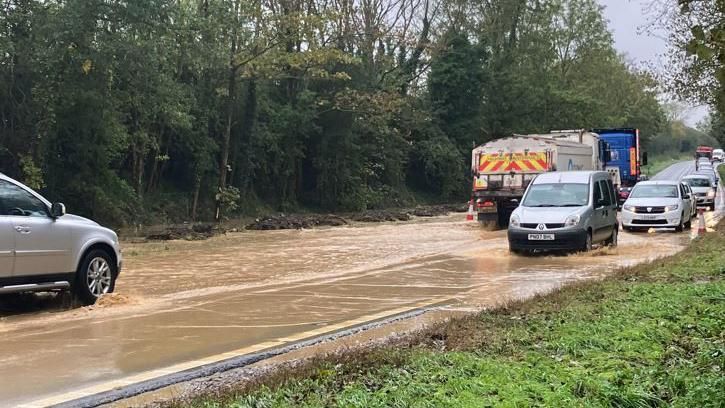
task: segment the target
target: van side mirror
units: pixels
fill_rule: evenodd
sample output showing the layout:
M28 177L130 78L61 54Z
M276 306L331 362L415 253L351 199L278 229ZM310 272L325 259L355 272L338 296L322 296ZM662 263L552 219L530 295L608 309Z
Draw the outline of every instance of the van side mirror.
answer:
M57 218L61 217L66 214L66 209L64 204L62 203L53 203L51 207L51 215L53 218Z
M642 159L642 165L645 166L648 164L648 156L647 152L643 152Z

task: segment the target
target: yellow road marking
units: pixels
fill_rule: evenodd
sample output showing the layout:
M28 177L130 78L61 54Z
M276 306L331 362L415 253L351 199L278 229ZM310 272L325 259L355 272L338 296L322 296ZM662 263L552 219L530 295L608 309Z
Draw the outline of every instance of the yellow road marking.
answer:
M207 357L141 373L106 382L96 385L19 405L18 408L37 408L50 406L101 393L163 376L244 355L258 352L329 333L361 324L404 313L416 309L447 301L449 297L440 297L408 306L364 316L339 323L300 333L293 336L277 339Z

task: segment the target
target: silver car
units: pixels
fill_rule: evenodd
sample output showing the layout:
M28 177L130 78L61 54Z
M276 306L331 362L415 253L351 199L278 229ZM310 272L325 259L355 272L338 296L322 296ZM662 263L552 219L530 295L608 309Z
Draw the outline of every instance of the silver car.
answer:
M715 203L716 191L712 184L712 179L706 175L696 175L685 176L682 180L682 182L688 184L691 188L697 200L696 206L707 207L711 210L715 210Z
M590 250L595 243L603 243L615 246L618 238L617 199L609 173L599 171L546 172L536 177L529 185L522 199L520 206L514 210L511 216L508 232L509 249L515 253L524 253L539 250Z
M656 227L675 228L678 232L691 227L692 216L691 199L681 182L673 181L647 181L637 183L622 207L621 219L624 229L631 231L641 229L658 228Z
M113 231L85 218L65 213L65 206L60 203L52 204L30 188L0 173L0 294L34 291L45 291L72 290L83 303L92 304L101 296L114 290L115 282L122 266L122 259L118 237Z

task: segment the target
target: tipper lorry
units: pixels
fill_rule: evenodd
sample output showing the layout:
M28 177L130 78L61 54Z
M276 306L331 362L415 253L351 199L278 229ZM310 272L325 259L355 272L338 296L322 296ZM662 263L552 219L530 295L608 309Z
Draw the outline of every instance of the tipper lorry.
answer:
M587 132L575 131L533 135L516 135L492 141L472 149L472 165L473 185L472 202L479 222L492 229L506 227L511 213L518 205L528 184L539 174L550 171L583 170L602 170L604 155L597 135ZM579 140L590 144L579 143Z

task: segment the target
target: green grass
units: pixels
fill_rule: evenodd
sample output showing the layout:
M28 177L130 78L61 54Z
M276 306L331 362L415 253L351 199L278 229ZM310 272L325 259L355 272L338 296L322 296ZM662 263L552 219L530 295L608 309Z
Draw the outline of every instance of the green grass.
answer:
M295 370L276 374L252 385L242 385L236 390L221 396L204 397L186 405L209 408L224 407L531 407L722 407L725 402L725 283L725 224L717 231L694 243L681 254L649 264L627 269L602 281L583 283L563 288L557 292L446 324L424 333L409 345L314 362Z

